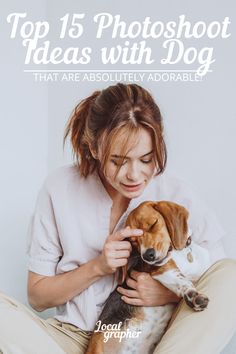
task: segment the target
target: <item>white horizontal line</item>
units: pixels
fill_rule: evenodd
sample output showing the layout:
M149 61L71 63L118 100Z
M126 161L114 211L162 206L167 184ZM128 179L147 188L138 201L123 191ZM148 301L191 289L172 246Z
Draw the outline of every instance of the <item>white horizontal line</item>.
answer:
M92 72L102 72L106 73L111 72L120 72L124 73L135 72L139 73L146 72L197 72L197 70L24 70L24 72L29 72L33 73L42 72L48 73L55 72L83 72L87 73ZM208 70L207 72L212 72L212 70Z

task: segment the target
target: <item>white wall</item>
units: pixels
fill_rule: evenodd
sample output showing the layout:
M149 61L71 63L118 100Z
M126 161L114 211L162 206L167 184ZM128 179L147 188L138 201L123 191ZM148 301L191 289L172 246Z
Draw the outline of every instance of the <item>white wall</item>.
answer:
M34 83L30 75L23 72L24 55L25 51L19 40L13 41L9 40L9 26L6 21L7 14L17 11L31 13L33 17L45 17L45 8L43 0L40 4L22 1L20 5L18 1L11 1L11 4L3 3L1 11L1 83L1 127L0 140L1 148L0 157L1 161L0 188L0 220L0 290L15 297L26 304L26 282L27 270L26 247L27 242L26 237L29 219L33 211L38 190L47 173L48 141L48 91L46 84L38 85Z

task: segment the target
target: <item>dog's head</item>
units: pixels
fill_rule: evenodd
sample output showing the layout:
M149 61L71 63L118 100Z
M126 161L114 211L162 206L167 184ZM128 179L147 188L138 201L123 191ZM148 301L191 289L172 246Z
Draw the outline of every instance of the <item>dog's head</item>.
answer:
M182 206L172 202L163 201L157 202L148 201L142 203L130 213L126 221L126 226L130 226L132 228L138 228L143 230L143 235L138 237L133 237L129 240L132 242L133 247L137 247L142 258L146 263L154 265L160 266L166 263L170 257L172 248L179 250L183 249L186 245L188 237L188 227L187 223L188 215L188 211Z

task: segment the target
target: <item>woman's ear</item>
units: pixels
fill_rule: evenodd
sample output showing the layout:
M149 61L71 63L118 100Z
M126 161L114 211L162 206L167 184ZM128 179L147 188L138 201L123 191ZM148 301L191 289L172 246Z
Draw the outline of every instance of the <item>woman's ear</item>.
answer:
M98 154L95 148L95 147L92 146L91 143L88 143L88 147L91 154L94 159L98 159Z
M163 217L165 221L172 243L175 249L180 250L184 248L186 244L188 236L188 226L187 221L189 214L186 208L178 204L172 202L163 201L159 202L153 203L153 208L159 212Z
M95 150L90 148L90 151L94 159L98 159L97 152L96 154Z

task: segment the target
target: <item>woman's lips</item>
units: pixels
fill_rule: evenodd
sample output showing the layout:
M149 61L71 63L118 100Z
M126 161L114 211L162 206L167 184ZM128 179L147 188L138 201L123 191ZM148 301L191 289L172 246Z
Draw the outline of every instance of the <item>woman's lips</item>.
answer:
M134 185L128 185L121 183L123 187L127 190L131 191L135 191L139 189L140 189L140 188L142 184L142 183Z

